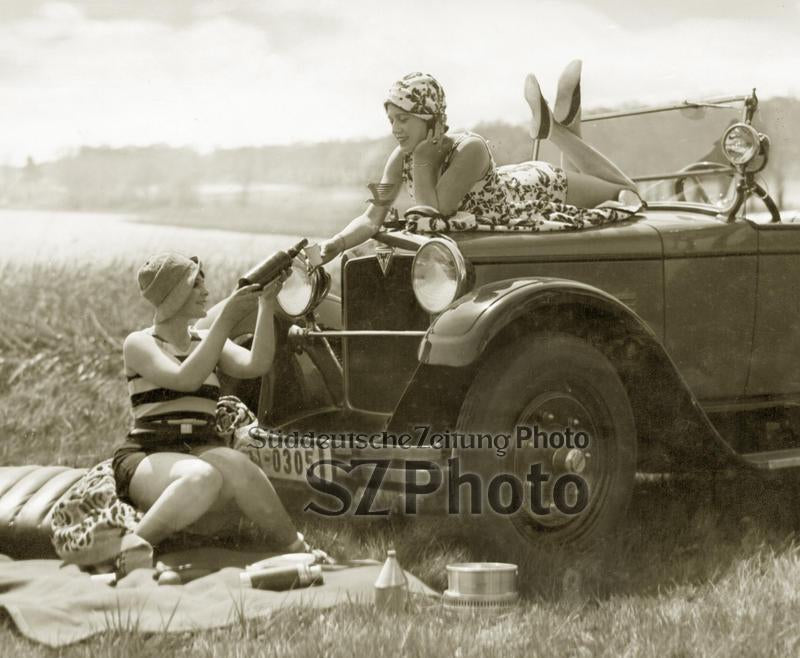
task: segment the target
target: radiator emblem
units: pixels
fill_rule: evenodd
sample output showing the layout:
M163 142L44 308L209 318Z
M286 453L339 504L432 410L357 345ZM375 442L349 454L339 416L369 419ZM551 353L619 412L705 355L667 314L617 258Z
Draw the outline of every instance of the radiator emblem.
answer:
M376 249L376 258L384 277L386 276L394 255L394 248L390 247L380 247Z

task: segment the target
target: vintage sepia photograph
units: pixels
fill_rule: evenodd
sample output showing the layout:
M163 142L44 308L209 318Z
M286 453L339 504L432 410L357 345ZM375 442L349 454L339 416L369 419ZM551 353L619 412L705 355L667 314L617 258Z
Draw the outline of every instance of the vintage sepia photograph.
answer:
M0 654L27 656L622 656L800 656L800 188L800 1L424 0L0 0L0 514Z

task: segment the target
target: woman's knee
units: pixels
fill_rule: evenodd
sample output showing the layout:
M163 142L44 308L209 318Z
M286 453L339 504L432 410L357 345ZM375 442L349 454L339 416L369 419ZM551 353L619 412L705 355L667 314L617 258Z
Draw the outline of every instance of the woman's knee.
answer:
M225 447L220 447L208 450L198 455L200 459L206 462L222 472L225 477L241 476L249 472L251 468L256 468L247 455L240 451Z
M215 473L211 465L190 455L174 453L155 453L147 457L137 466L129 485L129 496L138 509L147 510L161 497L163 493L180 480L180 489L202 494L203 491L218 491L222 475Z
M212 465L200 459L198 459L182 466L178 479L184 487L194 490L197 495L206 498L216 499L222 490L224 482L223 474L216 468Z

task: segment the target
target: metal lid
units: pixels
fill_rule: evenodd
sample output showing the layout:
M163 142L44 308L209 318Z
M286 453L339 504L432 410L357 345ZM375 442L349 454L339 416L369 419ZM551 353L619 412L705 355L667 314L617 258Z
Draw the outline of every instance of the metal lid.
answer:
M457 563L446 566L448 571L469 572L483 572L506 571L512 571L516 573L518 568L516 564L509 563L489 562L468 562L464 563Z
M458 563L447 566L448 576L448 591L452 597L506 597L510 595L516 596L517 588L517 565L508 563L485 562L487 563Z

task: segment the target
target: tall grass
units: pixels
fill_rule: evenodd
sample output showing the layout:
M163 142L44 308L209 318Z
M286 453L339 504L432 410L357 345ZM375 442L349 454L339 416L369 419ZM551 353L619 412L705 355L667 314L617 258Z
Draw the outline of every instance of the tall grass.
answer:
M337 656L370 655L591 655L708 656L797 655L800 650L800 630L796 623L800 609L800 550L795 537L800 524L797 484L795 477L763 479L706 475L637 485L634 502L609 552L581 557L563 552L531 550L511 557L520 564L523 602L508 615L462 617L445 612L436 601L416 601L406 613L390 616L353 603L328 611L286 610L268 620L236 624L228 629L188 634L158 634L143 636L123 624L110 623L108 633L63 651L65 655L158 655L173 654ZM135 262L119 262L109 265L7 265L1 268L0 359L0 464L35 463L87 466L107 457L128 428L129 412L121 366L121 343L127 333L148 323L151 311L135 292ZM328 520L297 515L299 525L315 543L341 558L382 557L389 546L396 546L401 564L438 590L446 588L445 566L451 562L496 558L458 526L439 519ZM219 297L246 263L221 255L206 263L212 295ZM5 655L51 655L16 634L8 620L0 630L0 644Z

